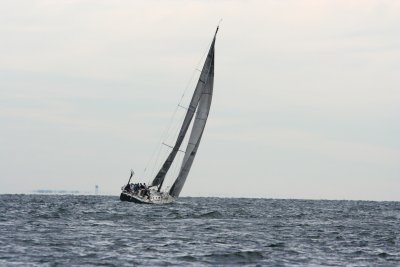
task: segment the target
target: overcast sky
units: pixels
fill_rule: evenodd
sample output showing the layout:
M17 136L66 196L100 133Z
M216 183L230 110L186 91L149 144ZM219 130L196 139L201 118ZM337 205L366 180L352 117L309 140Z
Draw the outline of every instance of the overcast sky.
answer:
M0 193L26 193L39 189L94 191L94 185L98 184L101 192L117 195L129 176L129 169L133 168L141 179L149 179L143 172L181 96L207 49L219 20L223 19L216 44L215 82L213 104L200 148L182 193L186 196L217 196L283 198L400 200L400 1L303 1L299 0L225 1L92 1L14 0L0 2ZM187 94L194 90L190 85Z

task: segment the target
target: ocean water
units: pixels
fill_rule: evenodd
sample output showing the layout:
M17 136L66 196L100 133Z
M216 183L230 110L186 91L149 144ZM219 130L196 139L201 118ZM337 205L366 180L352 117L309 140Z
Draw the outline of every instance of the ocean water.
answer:
M154 205L143 205L119 201L119 197L101 196L46 195L0 195L0 266L86 266L100 265L111 266L162 266L166 265L187 266L217 265L222 266L344 266L400 266L400 202L333 201L319 200L234 199L230 198L182 198L174 204L158 206Z

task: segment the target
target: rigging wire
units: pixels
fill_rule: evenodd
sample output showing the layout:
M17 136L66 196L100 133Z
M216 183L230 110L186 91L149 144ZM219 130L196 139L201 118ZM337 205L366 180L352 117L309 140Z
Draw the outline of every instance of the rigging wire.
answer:
M200 64L203 62L205 57L208 52L208 48L212 42L207 41L207 48L203 51L205 51L199 60L195 68L192 72L191 76L185 87L177 106L176 106L174 111L164 130L149 159L145 167L144 172L145 177L151 162L157 152L155 163L152 168L151 175L146 179L149 181L148 184L151 184L152 177L155 175L154 169L159 165L158 163L162 148L162 142L166 137L166 136L170 130L173 123L173 119L174 119L179 108L182 107L182 102L186 94L188 89L192 82L197 71L201 71L199 68ZM175 136L174 134L175 139L180 132L176 131ZM182 117L179 121L181 122L183 119ZM221 19L218 25L221 23L222 19ZM167 155L164 154L163 158ZM179 131L179 126L178 129ZM183 157L182 160L183 162Z
M158 149L163 138L167 132L168 132L174 117L178 109L178 107L176 107L172 115L161 136L159 139L158 143L157 143L155 148L149 160L148 161L144 170L145 173L146 171L149 166L151 160L153 159L154 155Z

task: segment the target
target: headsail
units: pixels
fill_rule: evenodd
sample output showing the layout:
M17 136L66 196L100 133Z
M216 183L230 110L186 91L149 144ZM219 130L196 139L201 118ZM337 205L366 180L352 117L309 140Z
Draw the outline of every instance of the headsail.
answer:
M208 114L209 107L211 103L214 71L214 50L216 36L218 29L217 29L197 84L183 122L176 142L169 155L154 179L151 184L153 186L159 186L160 189L167 173L171 166L188 130L190 124L197 109L198 109L189 142L182 165L180 173L170 192L174 191L174 195L178 195L186 178L198 147ZM183 168L188 171L184 176L183 174Z
M212 53L212 57L210 69L206 84L203 89L202 95L200 100L192 130L186 150L185 154L179 174L176 180L170 189L169 194L174 197L178 197L182 189L187 177L198 149L208 116L211 104L212 99L214 76L214 47Z

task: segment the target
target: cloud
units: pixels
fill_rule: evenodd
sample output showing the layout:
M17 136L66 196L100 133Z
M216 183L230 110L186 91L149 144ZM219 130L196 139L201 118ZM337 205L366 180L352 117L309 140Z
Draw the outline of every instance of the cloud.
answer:
M400 3L391 1L144 1L9 1L0 3L0 130L1 151L0 188L6 192L47 187L90 190L95 183L116 194L127 169L144 169L185 88L187 102L196 79L196 68L200 68L218 20L223 19L217 41L215 88L212 110L200 150L184 192L191 195L217 195L333 198L398 199L389 188L396 188L398 175L400 94L399 61ZM243 177L255 187L243 193ZM19 185L28 174L36 178ZM356 190L361 182L363 194ZM187 83L194 71L194 78Z

